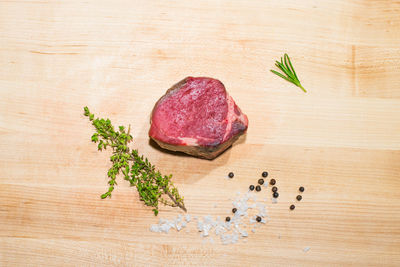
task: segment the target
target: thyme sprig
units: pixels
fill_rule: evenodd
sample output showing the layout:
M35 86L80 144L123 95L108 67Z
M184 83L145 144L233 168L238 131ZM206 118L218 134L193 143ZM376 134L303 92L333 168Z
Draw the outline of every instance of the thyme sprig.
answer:
M294 69L290 59L288 55L285 53L283 59L281 56L281 61L276 61L275 65L283 72L286 76L274 70L270 70L271 72L288 81L294 84L299 87L305 92L307 92L303 87L300 82Z
M130 135L130 125L127 130L124 126L119 126L117 132L109 119L97 118L89 111L88 107L84 107L84 115L88 117L97 131L91 137L92 142L97 143L98 150L103 150L110 146L113 152L110 158L112 164L107 173L109 179L108 184L109 186L108 191L101 195L102 199L110 197L117 183L115 178L121 173L131 186L135 186L139 193L140 199L145 205L153 207L154 214L157 215L159 211L159 203L174 207L178 207L187 212L184 203L184 199L180 196L178 191L171 181L172 175L162 175L143 155L139 155L138 150L129 148L127 144L133 140L132 135Z

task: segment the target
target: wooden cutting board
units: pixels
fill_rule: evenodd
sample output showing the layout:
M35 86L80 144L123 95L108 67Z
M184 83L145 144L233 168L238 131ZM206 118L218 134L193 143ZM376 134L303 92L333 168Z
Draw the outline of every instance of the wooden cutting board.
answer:
M90 266L293 266L400 265L400 1L274 1L91 1L0 1L0 266L46 266L51 265ZM201 238L193 222L186 230L165 234L151 233L148 228L160 218L171 219L182 213L176 209L162 207L158 218L138 200L137 192L121 179L111 199L102 200L98 197L106 190L109 152L98 152L90 139L93 129L81 111L86 104L98 116L110 118L115 125L131 125L134 141L132 145L145 155L165 174L173 173L173 180L184 196L188 212L193 216L229 216L236 192L244 192L266 170L276 179L280 194L277 205L266 202L271 220L235 245L222 245L219 239ZM248 135L217 159L210 161L166 153L148 143L149 115L155 102L172 84L189 75L219 78L249 119ZM285 52L289 54L307 93L269 72L278 58ZM302 185L306 188L301 202L296 202L297 188ZM269 199L271 191L263 190L258 194ZM234 179L225 179L229 171L236 173ZM294 212L287 209L291 203L297 204Z

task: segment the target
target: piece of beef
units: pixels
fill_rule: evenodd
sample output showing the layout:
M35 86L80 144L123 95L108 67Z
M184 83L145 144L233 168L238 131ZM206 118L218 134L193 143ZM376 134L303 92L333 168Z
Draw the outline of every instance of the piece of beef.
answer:
M228 95L223 84L218 80L212 78L202 77L187 77L173 86L158 100L153 109L151 116L151 127L149 131L149 136L163 148L170 150L183 152L198 157L209 159L215 158L234 143L238 137L246 132L248 125L247 115L243 114L232 98Z

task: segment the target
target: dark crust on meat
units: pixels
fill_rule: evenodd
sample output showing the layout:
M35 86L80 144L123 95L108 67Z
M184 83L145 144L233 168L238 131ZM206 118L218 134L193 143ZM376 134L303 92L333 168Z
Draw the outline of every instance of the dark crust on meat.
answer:
M216 146L210 146L206 147L202 146L196 146L176 145L172 145L153 138L152 139L161 147L168 150L175 151L183 152L197 157L208 159L210 160L215 158L222 153L232 145L239 137L245 133L246 132L240 132L240 133L234 136L225 142Z
M222 153L227 149L242 135L246 133L247 127L246 129L231 137L230 139L223 143L219 144L215 146L199 146L177 145L173 145L156 139L150 136L151 140L152 139L161 147L168 150L181 152L197 157L208 159L210 160L215 158ZM189 77L187 77L175 84L169 89L166 92L155 104L151 114L150 121L150 125L152 122L152 117L155 110L158 105L163 99L167 97L171 94L176 90L178 90L185 85Z

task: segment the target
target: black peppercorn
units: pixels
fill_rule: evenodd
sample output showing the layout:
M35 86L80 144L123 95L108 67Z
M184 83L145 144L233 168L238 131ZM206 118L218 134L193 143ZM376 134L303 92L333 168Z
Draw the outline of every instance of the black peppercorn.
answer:
M260 185L257 185L256 187L256 191L259 191L257 192L261 191L261 189Z
M275 179L271 179L270 181L270 185L275 185L276 184L276 180Z
M259 216L257 216L256 219L257 222L261 222L262 218Z
M255 187L253 186L255 185L250 185L249 188L252 192L253 191Z
M290 210L294 210L295 209L295 205L292 204L290 207Z
M228 178L233 178L234 177L234 173L233 172L229 172L228 176L230 177Z
M274 192L273 195L274 198L278 198L279 197L279 193L278 192Z
M275 186L273 186L271 190L273 191L271 192L277 192L278 190L279 189Z
M268 172L264 171L262 174L262 177L266 178L268 176Z
M258 182L258 184L262 185L263 183L264 185L264 179L259 179Z
M232 211L234 213L236 213L237 209L235 208L233 208Z
M302 199L302 196L300 195L299 195L295 198L299 201L303 200Z
M226 221L229 222L230 221L230 217L228 217L230 216L226 217Z
M299 187L299 191L301 192L305 192L303 191L305 190L303 186Z

